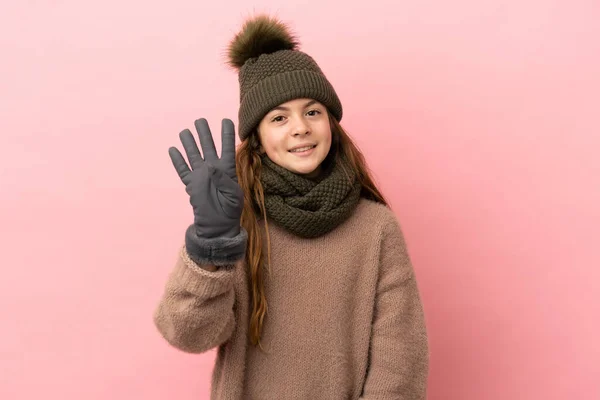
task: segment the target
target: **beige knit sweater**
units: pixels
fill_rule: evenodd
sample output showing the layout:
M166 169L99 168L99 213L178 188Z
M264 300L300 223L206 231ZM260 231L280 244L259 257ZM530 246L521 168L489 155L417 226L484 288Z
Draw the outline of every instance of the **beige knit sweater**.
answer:
M234 269L210 272L191 262L183 247L154 316L156 327L170 344L186 352L201 353L219 347L212 377L211 399L285 400L290 399L362 399L366 400L425 399L429 356L424 316L415 276L400 228L392 211L381 204L362 199L353 215L333 231L317 239L302 239L270 223L269 227L272 250L271 267L266 280L268 312L264 322L262 341L267 354L249 344L248 329L251 302L244 262L240 260Z

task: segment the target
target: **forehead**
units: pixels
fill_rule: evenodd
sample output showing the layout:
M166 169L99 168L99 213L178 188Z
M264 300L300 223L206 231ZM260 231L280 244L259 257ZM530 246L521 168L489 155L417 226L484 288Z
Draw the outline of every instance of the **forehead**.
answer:
M301 98L297 99L294 99L281 104L273 108L269 112L277 110L285 110L303 108L310 106L321 105L318 101L310 98Z

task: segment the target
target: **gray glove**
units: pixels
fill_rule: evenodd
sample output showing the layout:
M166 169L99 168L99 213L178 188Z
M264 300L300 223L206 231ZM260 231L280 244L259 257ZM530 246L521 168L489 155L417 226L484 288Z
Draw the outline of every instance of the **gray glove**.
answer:
M189 195L194 214L194 223L187 232L191 234L190 230L194 230L199 239L224 238L232 238L240 235L240 220L244 203L244 194L237 181L235 157L235 131L233 122L227 118L222 121L222 156L218 157L211 132L206 119L202 118L195 121L195 126L198 132L202 150L203 158L189 129L183 130L179 135L190 164L191 170L179 150L174 147L169 147L169 154L173 164Z

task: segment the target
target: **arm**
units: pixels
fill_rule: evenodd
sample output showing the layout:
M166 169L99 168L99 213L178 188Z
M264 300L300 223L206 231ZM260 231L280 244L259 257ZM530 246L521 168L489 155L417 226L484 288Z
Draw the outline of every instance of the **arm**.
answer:
M201 353L220 345L229 339L235 327L235 321L233 309L234 301L234 268L224 265L223 259L215 260L211 264L206 258L206 265L200 265L191 259L185 245L181 250L174 269L169 276L164 293L154 314L154 323L163 337L173 346L186 352L195 353ZM247 235L242 228L239 246L244 245Z
M395 219L383 229L380 258L380 275L378 281L369 355L369 365L361 399L366 400L402 399L407 400L425 400L429 360L429 350L423 310L412 266L399 225Z
M208 123L204 118L195 121L202 149L201 153L191 132L187 129L180 132L180 137L189 161L188 165L179 150L173 146L168 150L174 167L185 186L194 212L194 223L186 230L185 243L175 267L168 280L164 294L154 315L154 322L163 337L172 345L186 352L200 353L222 344L231 336L236 323L233 309L235 297L233 280L236 272L230 267L244 258L248 234L240 225L245 195L237 182L235 158L235 133L233 122L227 118L222 121L222 157L218 157Z

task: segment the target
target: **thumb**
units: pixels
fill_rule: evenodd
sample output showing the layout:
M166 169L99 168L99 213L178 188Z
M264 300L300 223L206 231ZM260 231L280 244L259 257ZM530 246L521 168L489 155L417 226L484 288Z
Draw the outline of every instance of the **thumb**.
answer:
M217 196L218 202L221 206L225 214L230 218L235 219L239 219L243 208L244 200L244 194L240 186L221 170L215 170L212 178L217 190Z
M233 180L225 173L221 170L217 168L212 167L212 170L210 170L211 178L216 187L217 187L218 191L227 196L236 196L241 189L237 183Z

